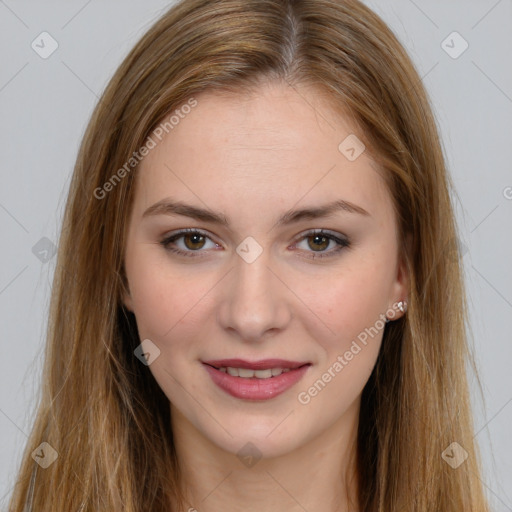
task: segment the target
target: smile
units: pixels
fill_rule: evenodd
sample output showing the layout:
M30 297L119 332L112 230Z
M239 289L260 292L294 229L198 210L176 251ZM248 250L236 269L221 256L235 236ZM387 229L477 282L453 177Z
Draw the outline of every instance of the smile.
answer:
M217 369L223 373L227 373L230 375L235 377L246 378L252 378L265 379L275 377L290 371L290 368L277 368L258 370L254 370L243 368L221 367Z
M236 359L203 362L203 366L210 376L214 384L228 394L234 397L247 400L267 400L275 397L285 392L298 382L308 370L312 363L304 363L280 360L267 360L252 362Z

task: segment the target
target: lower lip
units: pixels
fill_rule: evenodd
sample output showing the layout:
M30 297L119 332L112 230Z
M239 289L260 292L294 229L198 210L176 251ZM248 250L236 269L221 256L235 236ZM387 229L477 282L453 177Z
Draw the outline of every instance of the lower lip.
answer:
M306 365L282 374L278 376L265 379L235 377L223 372L203 363L203 365L216 385L224 391L234 397L249 400L267 400L279 395L289 389L301 379L307 371L310 365Z

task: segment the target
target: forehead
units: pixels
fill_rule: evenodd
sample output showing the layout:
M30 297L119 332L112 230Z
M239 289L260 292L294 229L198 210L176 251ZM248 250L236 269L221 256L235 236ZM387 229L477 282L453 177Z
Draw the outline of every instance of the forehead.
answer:
M389 202L380 171L366 150L356 160L350 160L342 151L355 140L357 130L348 117L340 114L317 89L293 86L283 83L270 83L240 94L207 91L195 96L196 106L174 119L179 121L158 139L154 138L157 144L144 159L138 172L138 202L146 207L168 195L182 194L211 204L213 195L225 204L234 204L243 196L242 206L258 208L262 203L289 206L307 195L310 200L334 200L342 196L370 205L378 201Z

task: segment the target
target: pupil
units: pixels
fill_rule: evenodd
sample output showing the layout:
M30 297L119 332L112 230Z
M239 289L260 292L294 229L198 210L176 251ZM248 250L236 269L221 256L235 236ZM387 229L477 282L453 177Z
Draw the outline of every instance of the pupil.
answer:
M190 240L190 244L186 244L187 246L192 245L201 244L201 239L205 238L200 234L192 234L185 238L185 240ZM198 248L196 247L188 247L191 248Z
M321 245L324 246L320 248L325 248L325 240L328 244L328 241L326 237L321 235L314 235L313 238L313 244L319 246L317 245ZM317 240L323 240L324 242L324 243L320 242Z

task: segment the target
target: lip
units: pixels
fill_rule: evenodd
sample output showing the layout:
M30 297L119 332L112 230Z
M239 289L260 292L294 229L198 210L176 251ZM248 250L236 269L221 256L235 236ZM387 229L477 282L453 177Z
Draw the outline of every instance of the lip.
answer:
M286 368L295 369L309 363L307 362L301 362L278 359L266 359L252 362L245 360L236 358L234 359L228 359L204 361L202 363L212 366L216 368L225 367L241 368L246 369L258 370L270 368Z
M203 362L203 366L206 370L215 384L226 393L236 398L255 401L264 401L275 397L285 392L302 379L311 364L298 362L287 361L280 359L268 359L259 361L251 362L239 359L227 359L221 360ZM290 368L290 372L285 372L278 376L265 379L235 377L216 369L222 367L228 367L243 368L256 370L260 369L277 368Z

